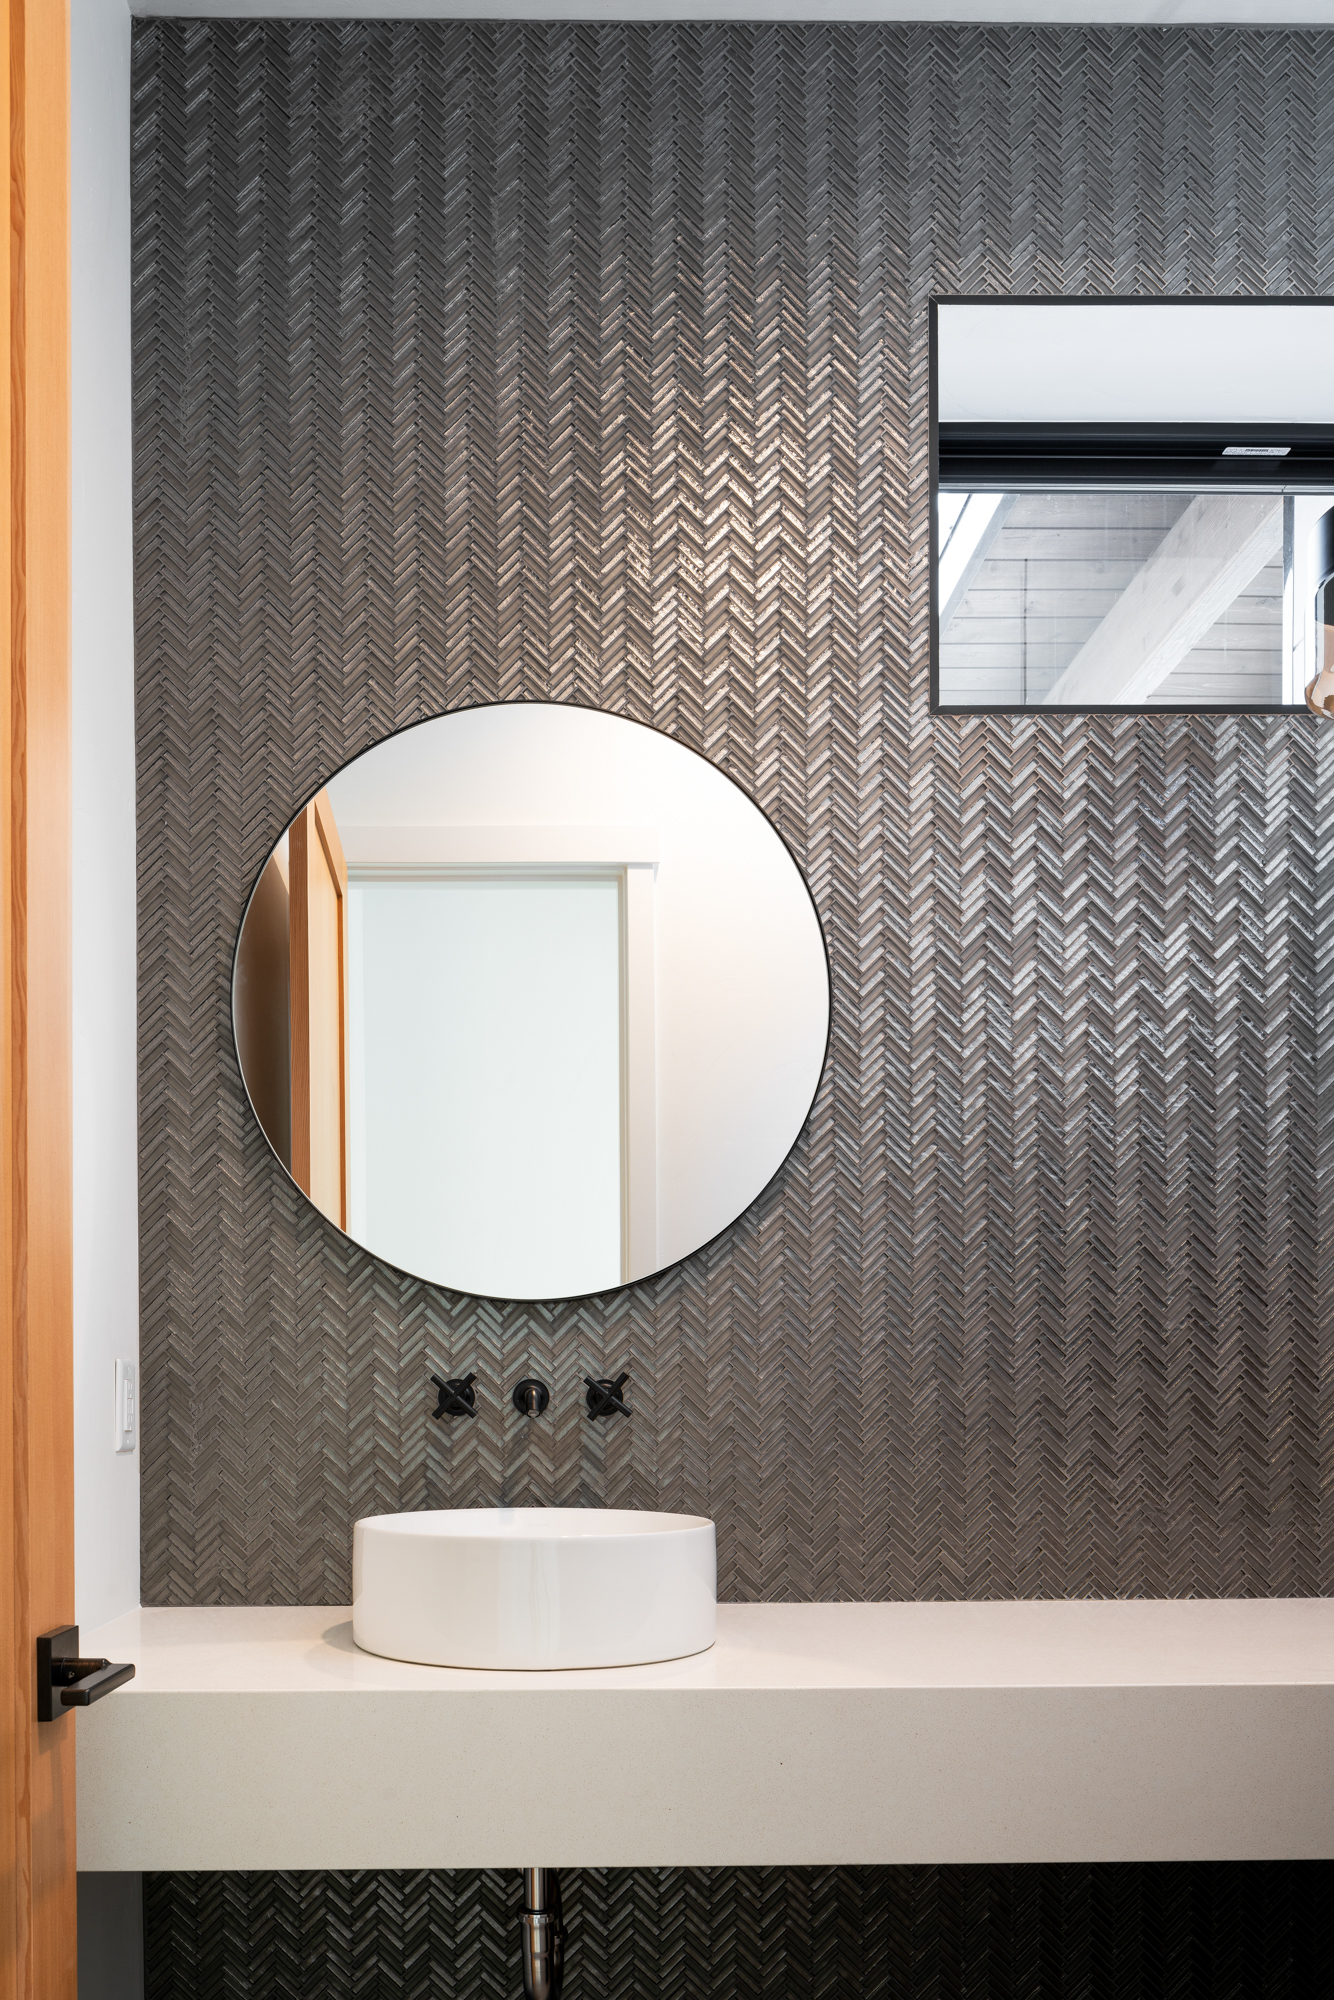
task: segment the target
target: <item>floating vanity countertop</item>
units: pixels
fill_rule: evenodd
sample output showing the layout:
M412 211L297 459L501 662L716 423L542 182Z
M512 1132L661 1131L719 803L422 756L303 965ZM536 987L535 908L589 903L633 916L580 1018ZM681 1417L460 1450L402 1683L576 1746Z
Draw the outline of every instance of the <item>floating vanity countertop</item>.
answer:
M83 1635L84 1651L137 1663L137 1679L65 1725L78 1728L78 1866L92 1870L923 1862L1334 1857L1334 1599L719 1605L717 1644L706 1653L654 1666L532 1674L412 1666L358 1651L345 1607L144 1609Z

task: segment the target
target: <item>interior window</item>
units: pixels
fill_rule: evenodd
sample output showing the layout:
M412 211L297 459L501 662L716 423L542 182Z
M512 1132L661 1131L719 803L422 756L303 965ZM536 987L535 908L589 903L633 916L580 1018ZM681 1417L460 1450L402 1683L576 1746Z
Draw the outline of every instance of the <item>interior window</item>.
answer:
M941 710L1280 710L1299 707L1318 665L1314 608L1317 525L1334 504L1334 424L1304 420L1306 413L1329 416L1309 365L1311 344L1331 324L1320 309L1269 302L1121 302L942 301L933 317L933 705ZM1253 365L1265 343L1285 361L1279 384ZM1180 422L1161 420L1172 405L1186 412Z

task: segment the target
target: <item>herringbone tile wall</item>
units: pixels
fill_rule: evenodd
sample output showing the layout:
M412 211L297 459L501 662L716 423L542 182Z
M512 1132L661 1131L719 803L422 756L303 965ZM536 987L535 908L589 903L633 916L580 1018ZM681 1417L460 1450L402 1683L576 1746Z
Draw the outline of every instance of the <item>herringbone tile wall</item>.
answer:
M137 459L145 1602L345 1602L353 1518L441 1502L603 1500L714 1513L724 1595L738 1598L1313 1592L1334 1587L1330 1514L1330 1121L1317 1096L1318 967L1329 950L1334 733L1303 718L932 719L926 707L926 297L939 292L1325 292L1334 273L1334 35L1226 30L545 26L150 21L136 29L136 455ZM249 1112L231 1050L227 968L246 892L293 806L353 751L424 713L494 698L577 700L652 722L722 763L772 815L810 872L834 965L834 1043L809 1132L764 1199L707 1253L614 1299L545 1311L466 1303L376 1267L291 1194ZM477 1368L481 1422L434 1427L426 1377ZM587 1424L579 1378L629 1368L635 1422ZM554 1385L554 1421L520 1421L505 1392L526 1371Z
M564 1878L570 1939L566 2000L888 2000L1239 2000L1313 2000L1334 1990L1334 1907L1325 1863L1202 1865L568 1871ZM157 1875L146 1878L147 2000L353 2000L509 2000L520 1991L517 1871L455 1871L446 1873Z
M740 1598L1315 1592L1331 1588L1331 1121L1317 1090L1318 969L1331 950L1334 729L1290 718L946 719L927 713L926 299L933 292L1324 293L1334 275L1334 35L1296 31L197 22L138 24L134 140L145 1601L152 1603L346 1601L352 1520L368 1511L504 1499L654 1504L717 1517L723 1595ZM762 1199L720 1242L656 1281L595 1303L547 1310L464 1302L376 1266L292 1195L245 1103L229 1033L229 958L247 890L296 802L381 732L452 705L530 697L588 702L653 723L716 759L769 811L808 869L833 956L832 1057L803 1143ZM581 1377L629 1368L635 1420L595 1428L582 1416ZM478 1371L481 1420L432 1425L428 1374ZM553 1383L552 1420L516 1418L506 1392L527 1371Z
M153 22L137 27L134 140L145 1600L151 1603L346 1601L351 1521L364 1512L447 1502L581 1499L705 1510L719 1521L722 1594L738 1598L1320 1592L1331 1588L1331 1095L1315 1056L1334 936L1334 734L1305 719L937 719L927 712L925 301L932 292L1326 293L1334 276L1334 36L1222 30ZM530 696L587 702L651 722L717 759L770 812L809 870L834 962L832 1058L803 1144L755 1209L706 1253L621 1296L553 1311L465 1303L377 1268L293 1197L248 1112L231 1049L227 975L244 896L293 805L382 731L453 705ZM1192 1871L832 1871L579 1876L574 1994L894 1994L1306 1995L1329 1987L1294 1944L1311 1878ZM485 1995L515 1990L504 1877L155 1877L148 1934L155 2000L219 1992ZM450 1431L428 1422L430 1371L478 1370L482 1418ZM580 1377L630 1369L636 1417L604 1430L581 1417ZM508 1412L507 1388L530 1371L553 1383L553 1418L529 1425Z

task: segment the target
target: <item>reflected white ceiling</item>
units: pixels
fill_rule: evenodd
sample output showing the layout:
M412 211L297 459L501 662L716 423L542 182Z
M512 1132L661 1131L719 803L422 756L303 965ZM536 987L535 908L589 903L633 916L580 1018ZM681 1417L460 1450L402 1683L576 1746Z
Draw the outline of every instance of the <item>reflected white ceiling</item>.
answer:
M1193 300L1185 305L1138 298L1113 302L1081 299L1065 301L941 303L938 313L938 414L941 421L1294 424L1334 422L1334 389L1327 362L1334 339L1334 303Z

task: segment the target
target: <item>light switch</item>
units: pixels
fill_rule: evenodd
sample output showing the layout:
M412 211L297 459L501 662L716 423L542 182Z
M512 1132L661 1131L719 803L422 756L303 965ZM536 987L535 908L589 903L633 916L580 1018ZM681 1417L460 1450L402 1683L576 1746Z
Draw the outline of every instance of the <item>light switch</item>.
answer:
M117 1359L115 1363L115 1448L117 1452L133 1452L137 1443L137 1365L135 1361Z

